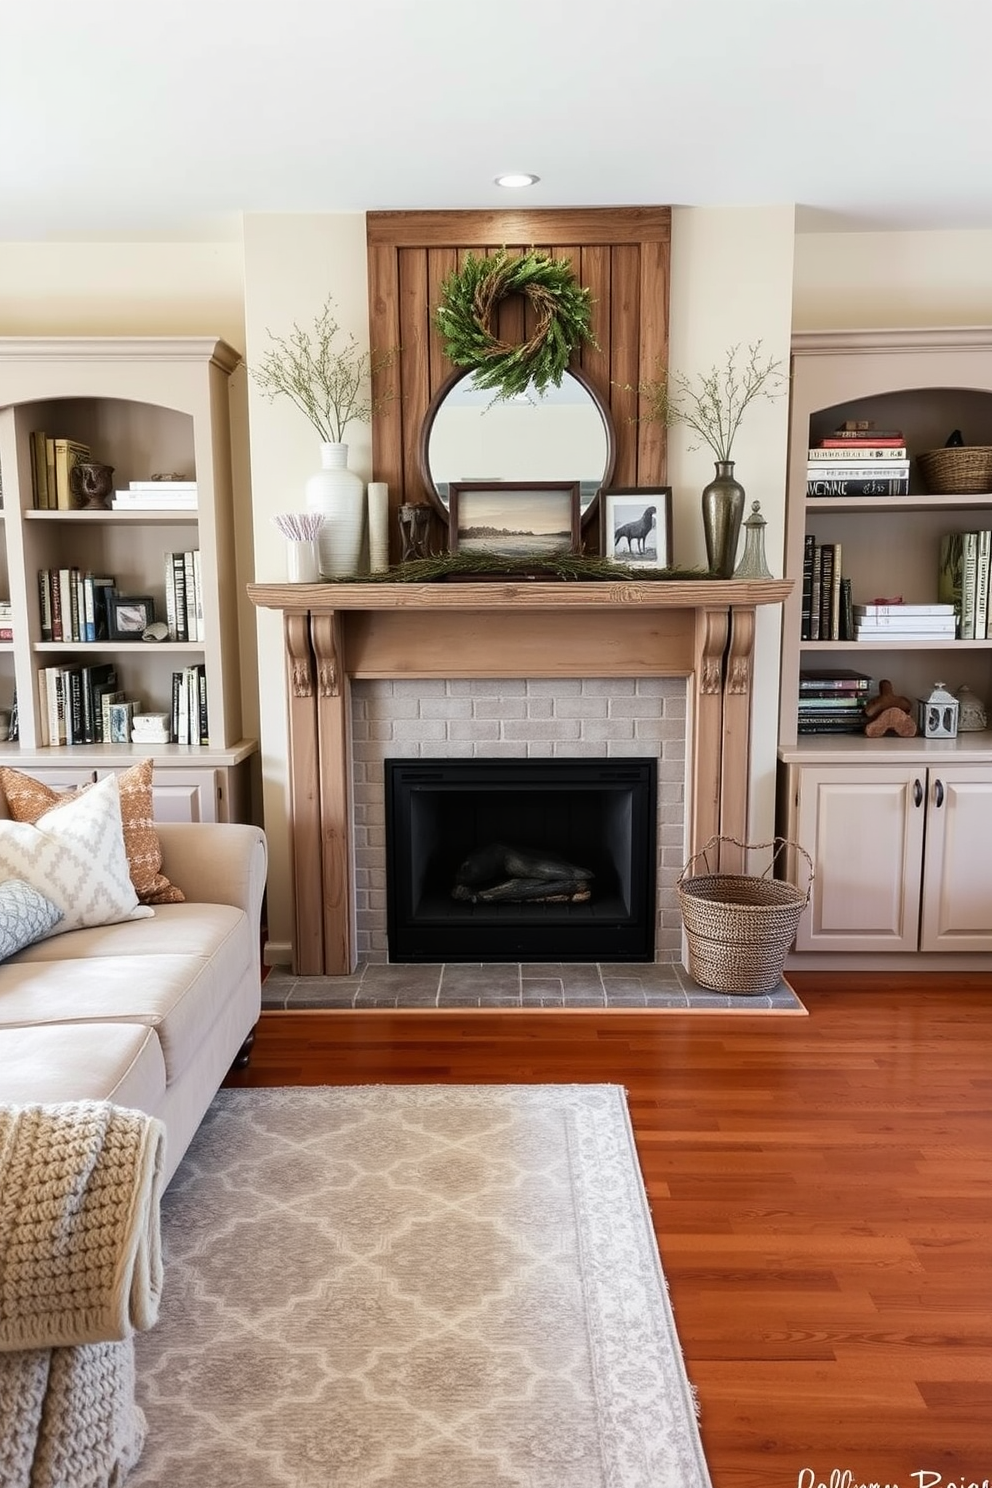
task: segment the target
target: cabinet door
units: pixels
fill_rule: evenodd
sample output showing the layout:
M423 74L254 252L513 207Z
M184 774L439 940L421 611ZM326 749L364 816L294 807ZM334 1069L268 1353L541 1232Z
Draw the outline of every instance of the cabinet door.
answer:
M164 822L213 822L225 818L218 808L222 793L220 783L225 772L206 767L196 768L174 767L158 762L155 767L152 789L154 820ZM99 774L103 776L114 771L101 770Z
M810 767L799 770L798 838L814 859L815 871L810 904L800 922L796 942L797 951L917 951L924 829L925 771L902 767Z
M920 948L924 951L992 951L992 768L961 766L937 767L929 771L926 839Z

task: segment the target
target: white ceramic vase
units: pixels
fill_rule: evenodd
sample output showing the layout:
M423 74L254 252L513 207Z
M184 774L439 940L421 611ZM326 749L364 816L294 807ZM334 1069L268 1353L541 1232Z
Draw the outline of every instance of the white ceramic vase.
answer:
M359 476L347 468L348 445L343 443L323 442L321 446L322 469L307 480L305 491L307 510L322 513L324 519L318 538L318 551L321 576L327 578L353 577L360 569L366 511L364 483Z

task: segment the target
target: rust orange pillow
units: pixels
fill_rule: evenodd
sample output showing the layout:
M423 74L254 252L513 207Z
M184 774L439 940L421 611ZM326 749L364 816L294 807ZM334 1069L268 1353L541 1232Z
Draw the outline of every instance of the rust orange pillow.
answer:
M119 773L118 777L124 844L132 884L140 902L149 905L184 902L186 895L161 872L162 857L160 841L154 824L152 793L153 760L146 759ZM45 813L78 790L58 791L32 777L10 767L0 767L0 782L11 818L19 822L33 824Z

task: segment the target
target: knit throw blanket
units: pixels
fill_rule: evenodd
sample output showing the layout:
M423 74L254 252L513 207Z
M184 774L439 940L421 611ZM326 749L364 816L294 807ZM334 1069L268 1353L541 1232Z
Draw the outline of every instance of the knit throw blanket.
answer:
M165 1133L162 1123L144 1114L99 1102L0 1107L0 1483L5 1488L118 1488L141 1453L146 1425L134 1397L133 1331L149 1327L157 1320L163 1273L159 1224Z

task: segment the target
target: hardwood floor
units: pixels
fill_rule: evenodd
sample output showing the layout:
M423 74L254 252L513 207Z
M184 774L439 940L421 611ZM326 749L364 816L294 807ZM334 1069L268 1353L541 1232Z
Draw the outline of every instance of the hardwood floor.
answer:
M910 1488L962 1488L992 1476L992 976L935 978L807 974L791 977L810 1017L614 1012L266 1012L248 1070L230 1076L233 1085L459 1082L610 1082L626 1086L642 1169L689 1374L699 1393L702 1436L715 1488L853 1488L868 1482Z

